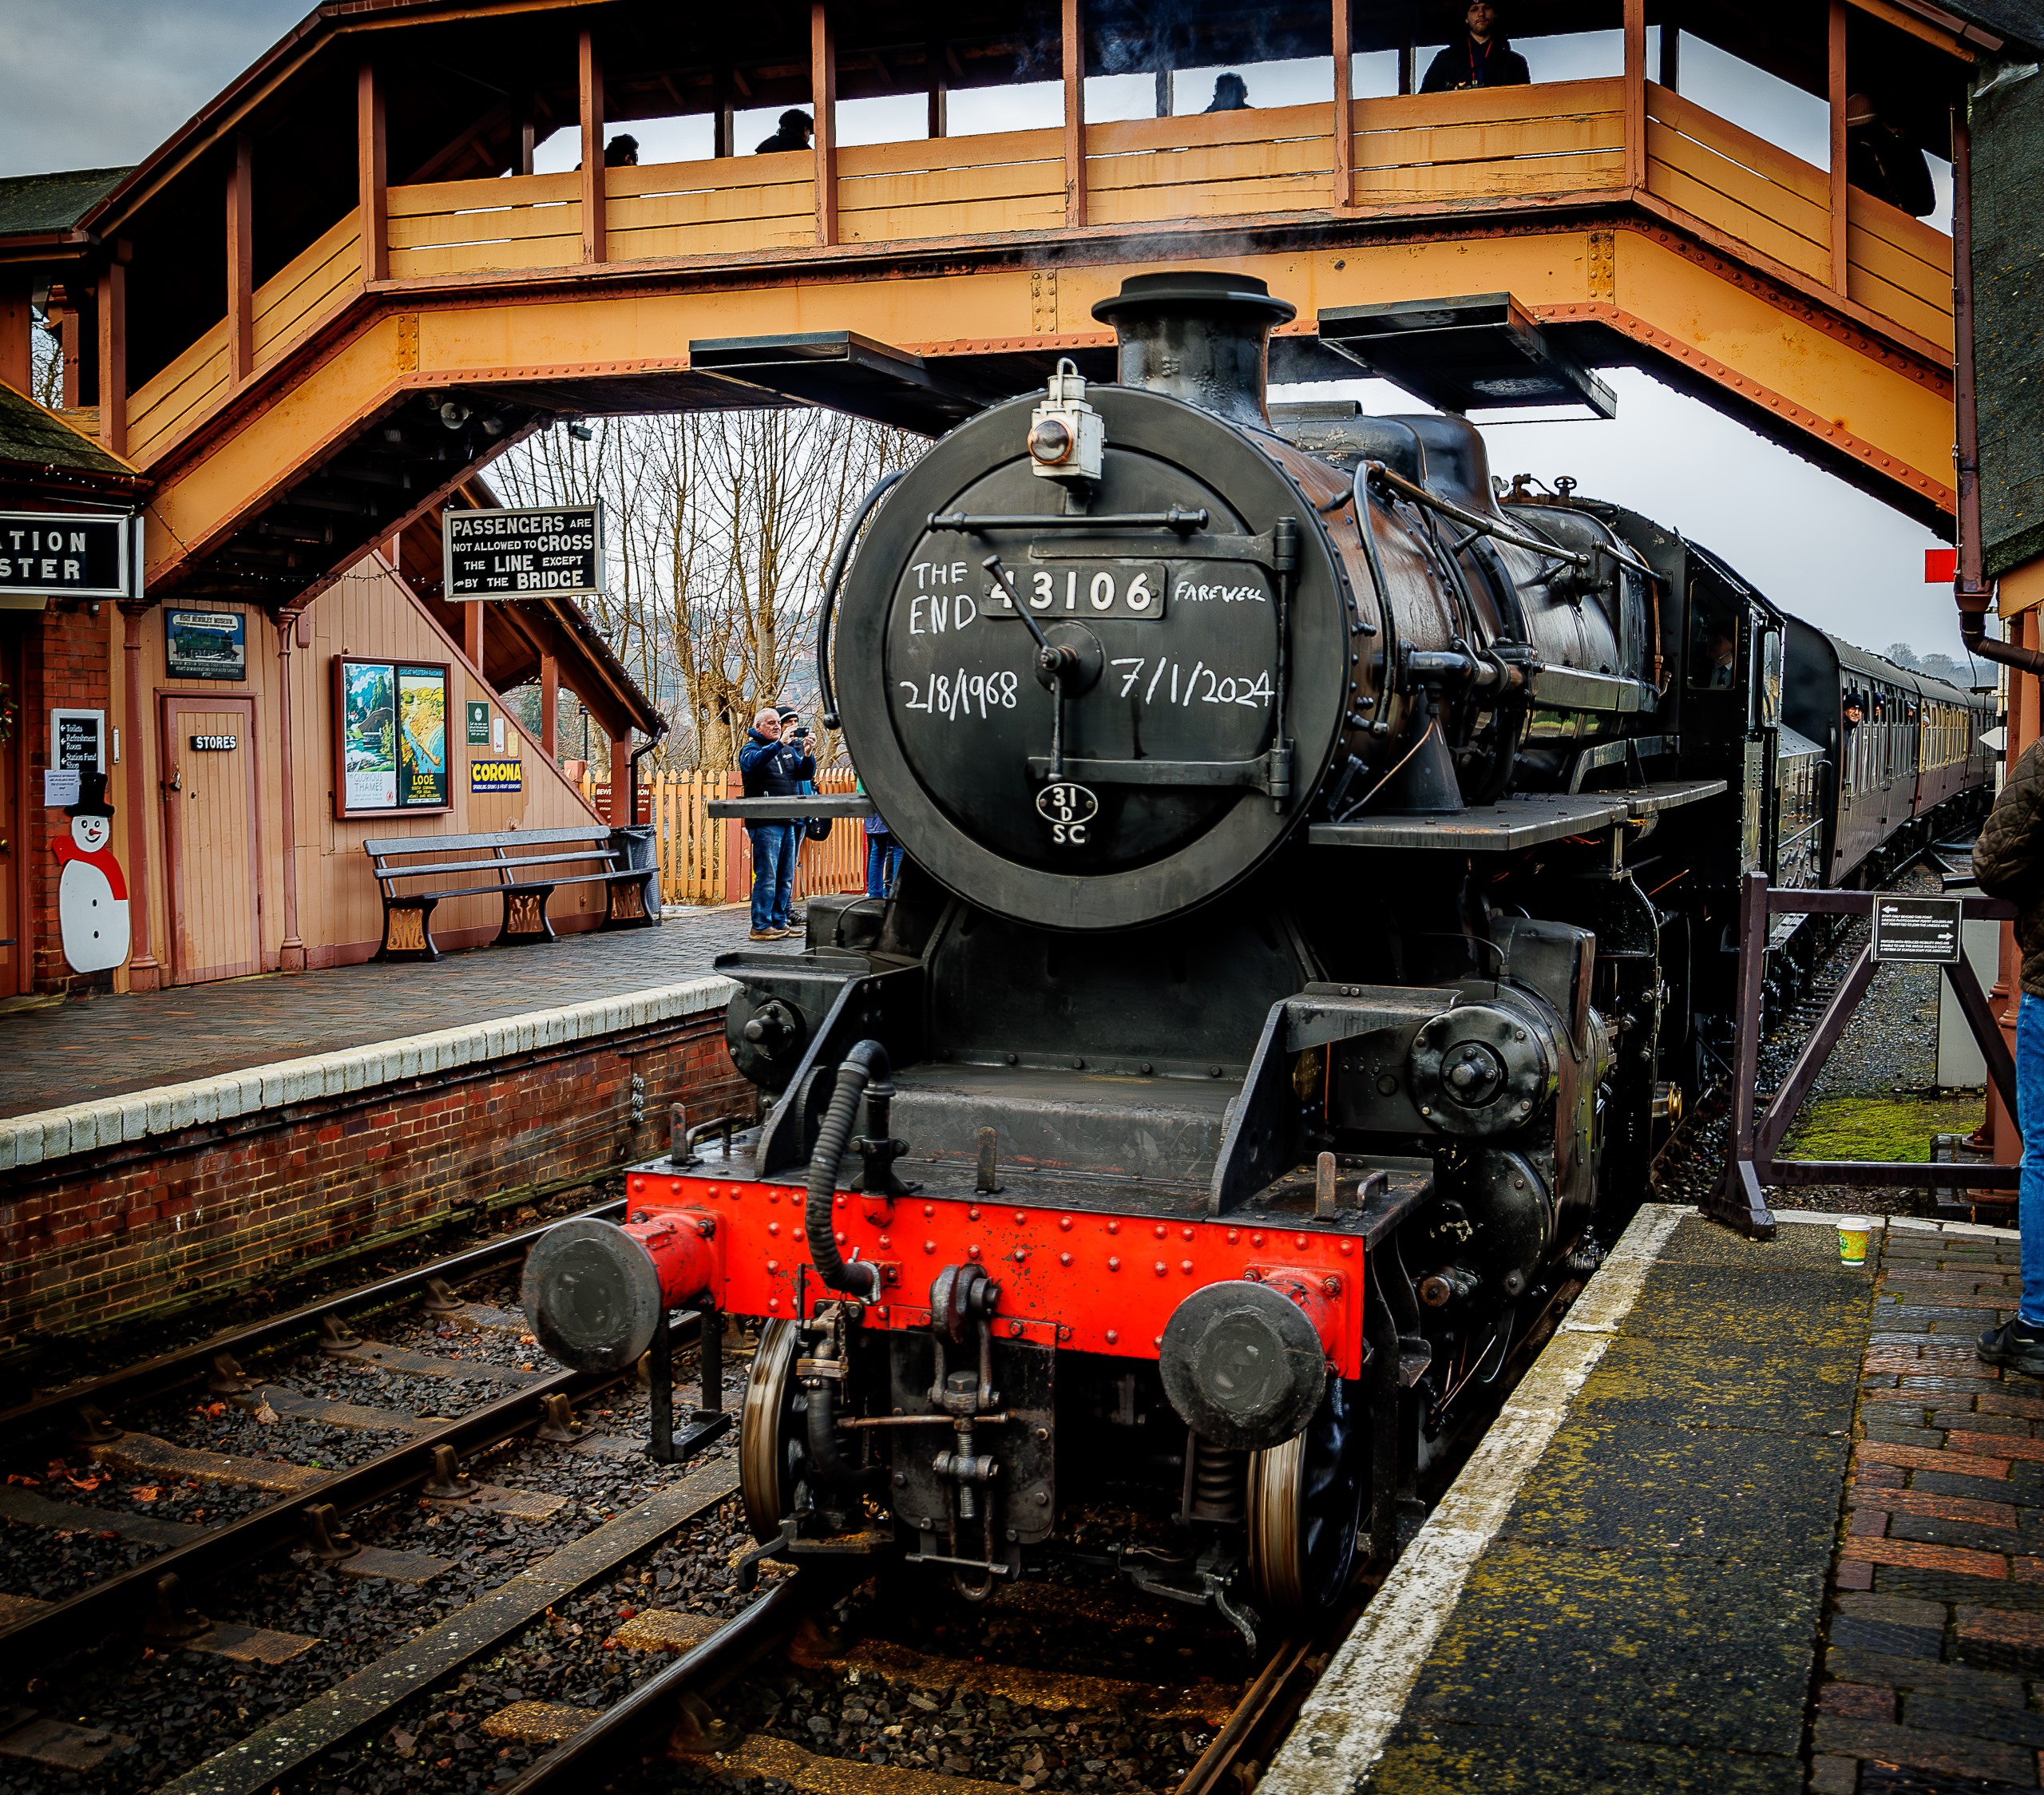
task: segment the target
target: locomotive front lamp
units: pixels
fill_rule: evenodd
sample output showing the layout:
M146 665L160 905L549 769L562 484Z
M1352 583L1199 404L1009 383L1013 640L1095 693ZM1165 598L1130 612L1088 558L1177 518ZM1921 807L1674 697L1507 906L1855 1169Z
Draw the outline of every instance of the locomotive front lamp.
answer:
M1034 474L1068 483L1097 481L1101 476L1105 421L1084 397L1087 383L1069 358L1064 358L1048 379L1047 398L1033 410L1026 443Z

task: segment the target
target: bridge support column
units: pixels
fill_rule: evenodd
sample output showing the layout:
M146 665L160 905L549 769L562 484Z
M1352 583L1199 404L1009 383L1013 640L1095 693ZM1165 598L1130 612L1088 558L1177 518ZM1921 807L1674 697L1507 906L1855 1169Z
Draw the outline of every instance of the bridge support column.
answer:
M1625 164L1627 185L1637 193L1646 184L1646 0L1624 0L1622 18Z
M1352 0L1333 0L1333 204L1338 208L1350 208L1354 203L1354 145L1353 90Z
M1846 118L1848 81L1847 69L1848 14L1846 0L1828 0L1828 96L1829 109L1829 193L1831 247L1831 287L1840 295L1847 293L1848 280L1848 192L1847 177Z
M825 0L811 0L811 33L816 240L820 245L835 244L838 237L838 197L835 122L836 77L834 35Z
M25 394L32 393L34 364L33 349L34 313L27 279L24 276L0 287L0 380Z
M550 759L558 761L558 716L559 670L557 656L543 652L540 656L540 731L541 747Z
M582 156L580 181L582 257L584 263L598 264L607 260L607 188L604 165L604 98L602 70L592 30L585 28L580 33L578 62Z
M1061 0L1061 30L1064 113L1064 149L1067 225L1077 227L1087 223L1087 180L1084 113L1084 50L1083 33L1083 0Z
M244 131L236 135L235 160L229 173L226 196L227 284L230 382L238 388L252 371L253 299L252 260L252 137Z
M279 676L276 706L280 802L283 924L283 933L279 951L279 971L288 974L304 972L307 965L306 949L299 932L291 693L291 650L298 623L298 612L285 611L275 614Z
M129 878L134 897L131 905L131 953L128 965L129 989L134 992L157 990L162 985L162 969L150 952L153 897L148 870L148 836L151 809L147 800L145 772L147 754L143 700L142 623L152 605L144 603L123 603L125 758L128 814Z
M383 93L374 64L366 60L359 65L358 74L358 214L359 221L362 274L366 283L388 279L388 192L386 113Z
M120 457L125 454L127 384L125 298L125 281L128 245L117 240L99 280L97 314L99 335L98 378L101 442L109 453Z

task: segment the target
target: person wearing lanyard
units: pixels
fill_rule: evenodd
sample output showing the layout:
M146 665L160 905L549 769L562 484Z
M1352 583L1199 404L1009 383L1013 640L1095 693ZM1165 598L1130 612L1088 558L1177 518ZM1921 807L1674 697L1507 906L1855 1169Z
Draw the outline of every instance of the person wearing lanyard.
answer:
M1498 13L1488 0L1472 0L1465 10L1464 32L1432 60L1421 84L1421 93L1436 93L1491 86L1531 84L1530 73L1525 59L1511 49L1507 39L1496 30Z

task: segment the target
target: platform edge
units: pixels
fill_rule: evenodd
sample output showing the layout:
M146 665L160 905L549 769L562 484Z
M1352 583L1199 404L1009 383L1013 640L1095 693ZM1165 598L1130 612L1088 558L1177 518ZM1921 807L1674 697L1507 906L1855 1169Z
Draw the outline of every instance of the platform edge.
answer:
M0 1172L23 1169L108 1146L322 1097L346 1094L536 1048L542 1041L561 1044L721 1009L736 988L727 977L712 975L646 989L624 1001L610 997L288 1060L0 1119Z
M1643 1204L1331 1661L1258 1786L1259 1795L1353 1795L1361 1777L1381 1755L1406 1706L1424 1662L1452 1615L1472 1567L1498 1532L1523 1482L1547 1448L1572 1402L1638 1300L1644 1280L1682 1219L1698 1213L1691 1205Z

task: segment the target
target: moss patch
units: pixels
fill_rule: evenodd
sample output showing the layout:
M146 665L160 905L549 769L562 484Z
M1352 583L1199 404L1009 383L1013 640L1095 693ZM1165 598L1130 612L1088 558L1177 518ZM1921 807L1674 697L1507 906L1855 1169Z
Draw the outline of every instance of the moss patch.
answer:
M1939 1133L1971 1134L1984 1115L1984 1096L1926 1094L1919 1096L1846 1097L1824 1100L1807 1105L1784 1143L1783 1156L1804 1159L1928 1163L1933 1137Z

